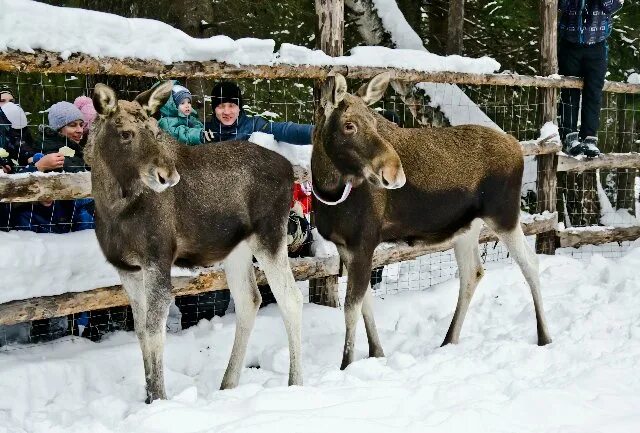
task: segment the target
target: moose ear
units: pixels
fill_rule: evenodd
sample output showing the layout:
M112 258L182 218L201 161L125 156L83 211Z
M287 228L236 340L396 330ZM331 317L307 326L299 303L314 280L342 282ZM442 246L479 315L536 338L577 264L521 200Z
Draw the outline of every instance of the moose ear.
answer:
M117 97L114 90L105 84L97 83L95 86L92 100L94 108L99 115L105 117L112 115L117 110Z
M344 76L338 73L336 73L334 77L334 87L332 104L336 107L344 98L347 93L347 84L346 80Z
M371 105L375 103L380 100L383 96L388 86L391 76L390 72L384 72L374 77L369 83L362 86L359 90L359 95L367 105Z
M168 80L148 90L137 95L134 101L138 102L147 113L149 116L153 116L166 102L171 94L173 86L173 81Z

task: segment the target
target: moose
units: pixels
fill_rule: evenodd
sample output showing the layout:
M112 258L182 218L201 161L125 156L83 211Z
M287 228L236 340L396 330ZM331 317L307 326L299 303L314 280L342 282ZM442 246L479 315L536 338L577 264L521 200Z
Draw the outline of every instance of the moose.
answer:
M98 116L92 129L85 153L86 160L91 167L92 190L96 206L96 234L101 248L108 261L116 267L132 307L135 331L141 347L146 381L147 402L166 398L163 368L163 356L167 315L173 297L170 272L172 264L184 267L205 266L223 260L228 284L236 306L236 331L230 359L222 380L221 389L234 388L239 380L249 338L261 300L252 263L255 256L264 272L281 310L289 342L290 358L289 385L302 385L301 354L301 327L302 296L296 285L287 255L286 231L293 180L293 167L284 157L247 141L234 141L191 147L179 143L159 129L154 115L171 95L172 82L166 81L140 94L132 101L119 100L111 88L103 84L96 84L93 99Z
M504 242L530 286L536 315L538 344L545 345L551 342L544 315L539 281L537 257L527 243L519 222L521 182L524 164L520 145L513 136L486 127L474 125L440 128L400 128L368 107L378 101L384 94L390 79L390 73L382 73L363 85L355 95L348 93L345 77L334 74L334 83L314 130L311 165L316 223L321 236L335 243L348 274L347 290L344 309L346 332L341 370L353 362L356 325L362 313L366 330L370 357L384 357L374 320L369 282L374 250L381 241L400 240L439 243L452 239L460 277L460 285L457 305L443 344L458 343L462 325L474 292L484 272L480 259L478 241L483 221Z

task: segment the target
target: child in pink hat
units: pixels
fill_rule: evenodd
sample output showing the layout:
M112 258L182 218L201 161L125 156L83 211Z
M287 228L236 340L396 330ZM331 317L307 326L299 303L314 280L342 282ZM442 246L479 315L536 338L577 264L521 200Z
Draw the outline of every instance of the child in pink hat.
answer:
M97 113L92 103L92 99L86 96L79 96L74 100L74 104L81 112L83 116L84 122L84 128L85 136L97 115Z

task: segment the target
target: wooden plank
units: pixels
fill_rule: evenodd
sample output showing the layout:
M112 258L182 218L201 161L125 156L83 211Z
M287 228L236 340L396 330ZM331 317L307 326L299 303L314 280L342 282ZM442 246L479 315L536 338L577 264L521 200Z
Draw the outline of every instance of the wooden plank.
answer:
M595 158L578 157L580 158L563 155L558 155L558 166L557 171L566 172L582 172L587 170L625 168L636 169L640 168L640 153L634 152L632 153L616 153L602 154Z
M530 156L545 155L554 154L562 150L562 145L555 135L539 141L535 140L527 141L521 141L520 143L522 147L523 156Z
M21 300L0 304L0 325L8 325L28 321L61 316L99 309L128 305L128 299L123 289L118 285L81 292ZM337 276L341 270L338 255L325 257L310 257L290 259L293 272L297 281L316 279L323 279L324 284L328 284L322 293L324 305L339 306L339 300L337 294ZM405 241L393 244L385 243L376 249L373 261L374 267L406 260L410 260L432 252L445 251L453 247L451 242L435 245L419 242L409 245ZM200 275L193 277L176 277L172 279L174 296L189 295L226 288L226 280L222 267L206 268ZM533 221L522 224L525 234L530 235L555 229L557 225L557 214L535 215ZM480 235L481 243L496 240L495 235L485 228ZM262 271L256 267L256 277L259 285L267 283Z
M8 175L0 174L0 202L30 202L42 200L63 200L92 197L90 172L80 172L78 173L46 173ZM311 177L308 169L301 166L293 165L296 182L303 182L310 181Z
M0 175L0 202L28 202L42 200L60 200L91 197L91 181L89 172L81 172L79 173L24 174L12 175Z
M557 231L560 247L571 247L576 248L583 245L597 245L612 242L633 241L640 238L640 226L624 227L603 227L595 226L592 228L589 227L576 229L570 228Z
M124 76L151 77L160 79L186 77L220 79L258 78L273 79L291 78L326 79L333 70L353 79L367 79L383 72L392 71L392 79L400 81L482 85L494 85L551 88L582 88L583 84L581 79L573 77L549 76L527 76L515 74L483 74L448 72L428 72L397 68L366 67L338 65L314 66L282 64L272 65L232 65L213 61L191 62L182 62L166 64L153 60L121 59L104 57L96 58L83 54L73 54L64 60L55 53L38 50L34 53L26 53L10 50L5 52L0 52L0 71L6 72L86 74L102 74ZM603 90L607 92L635 94L640 92L640 84L606 81Z

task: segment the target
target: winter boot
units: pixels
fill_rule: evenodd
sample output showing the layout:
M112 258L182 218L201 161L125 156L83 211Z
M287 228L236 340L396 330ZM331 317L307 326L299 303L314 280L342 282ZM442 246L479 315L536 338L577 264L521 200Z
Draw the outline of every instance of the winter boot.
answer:
M583 149L584 147L583 153L588 157L595 157L599 156L601 152L598 147L598 138L594 136L587 136L582 143Z
M573 132L566 135L565 139L564 148L565 153L572 156L578 156L584 154L585 148L579 137L578 132Z

